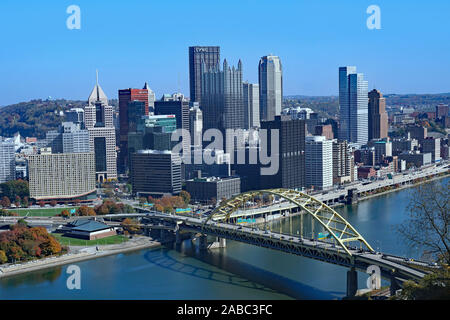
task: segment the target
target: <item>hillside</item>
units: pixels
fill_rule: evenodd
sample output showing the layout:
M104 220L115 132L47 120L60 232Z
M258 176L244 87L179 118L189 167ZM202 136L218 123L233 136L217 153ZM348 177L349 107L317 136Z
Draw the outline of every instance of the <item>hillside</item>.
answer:
M40 139L45 138L46 132L57 128L65 119L65 117L60 115L60 111L65 111L71 108L78 107L84 107L86 103L85 101L62 100L33 100L28 102L24 102L12 105L6 106L0 109L0 136L9 137L13 136L17 131L24 137L36 137ZM116 105L114 99L111 104Z

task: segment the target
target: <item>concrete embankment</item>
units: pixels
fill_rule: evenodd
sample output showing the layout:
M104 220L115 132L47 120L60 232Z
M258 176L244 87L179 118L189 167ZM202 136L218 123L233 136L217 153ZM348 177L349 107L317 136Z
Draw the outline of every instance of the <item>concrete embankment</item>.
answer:
M7 267L0 267L0 278L8 277L30 272L54 267L102 257L128 252L157 247L161 245L159 242L151 240L150 238L144 237L137 237L122 244L101 246L95 247L96 246L86 247L70 247L69 253L59 256L50 257L38 260L35 260L24 263L6 266Z

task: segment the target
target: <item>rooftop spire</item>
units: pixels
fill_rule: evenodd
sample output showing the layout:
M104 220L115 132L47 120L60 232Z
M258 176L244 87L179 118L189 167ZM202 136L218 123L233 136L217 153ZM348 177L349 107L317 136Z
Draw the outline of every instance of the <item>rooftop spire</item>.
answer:
M89 105L93 105L97 102L101 102L106 105L108 104L108 100L105 94L100 86L98 82L98 70L96 70L96 83L88 99L88 103Z

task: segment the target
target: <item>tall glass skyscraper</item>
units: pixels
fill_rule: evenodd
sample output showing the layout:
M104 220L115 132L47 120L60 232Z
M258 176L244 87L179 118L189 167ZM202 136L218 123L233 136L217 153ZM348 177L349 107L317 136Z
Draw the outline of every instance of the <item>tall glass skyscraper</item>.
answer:
M202 81L201 77L202 75L201 66L203 62L205 64L207 69L215 67L219 65L220 61L220 46L193 46L189 48L189 69L190 91L190 102L201 102L202 86Z
M273 121L277 115L281 115L282 107L283 90L282 71L282 67L281 62L278 56L269 55L261 58L259 64L259 80L260 114L260 121Z
M367 143L368 139L368 82L364 80L364 75L361 73L356 73L356 67L353 66L339 67L339 94L340 116L340 125L339 138L356 144L363 145Z

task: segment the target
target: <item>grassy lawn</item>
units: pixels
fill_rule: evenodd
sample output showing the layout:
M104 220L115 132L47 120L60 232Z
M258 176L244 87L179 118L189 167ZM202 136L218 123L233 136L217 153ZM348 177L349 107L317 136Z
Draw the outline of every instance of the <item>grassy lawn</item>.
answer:
M70 212L71 209L76 209L79 207L70 207L66 208L41 208L33 209L29 208L17 209L11 209L7 211L9 211L18 213L21 216L32 216L55 216L56 214L60 214L63 210L67 209Z
M86 240L68 237L63 236L62 234L52 233L53 236L59 241L61 245L82 246L93 246L100 245L117 244L122 243L128 240L128 238L122 235L116 235L97 240Z

